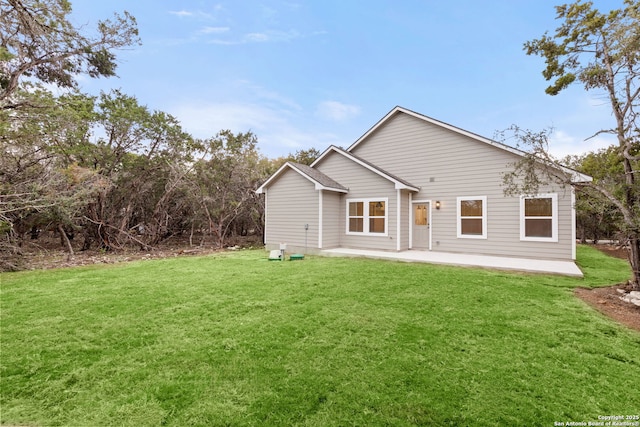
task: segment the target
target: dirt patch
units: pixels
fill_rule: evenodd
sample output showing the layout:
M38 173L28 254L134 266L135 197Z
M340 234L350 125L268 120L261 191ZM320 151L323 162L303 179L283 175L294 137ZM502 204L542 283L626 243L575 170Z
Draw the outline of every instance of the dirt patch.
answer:
M623 294L618 290L629 291L625 284L620 284L609 287L597 288L592 289L584 288L578 288L574 291L575 295L603 314L633 329L640 331L640 307L620 299ZM611 244L595 244L593 247L610 256L626 260L628 259L628 249L622 246Z
M54 235L46 235L35 241L28 240L24 241L20 249L20 255L14 256L13 260L20 269L29 270L36 270L71 267L98 264L110 264L140 260L168 258L182 256L192 256L205 255L222 251L244 248L261 247L261 236L251 236L234 238L223 248L219 248L214 244L198 236L190 241L189 237L172 237L150 250L142 250L135 247L131 247L110 251L95 249L81 251L79 247L74 249L74 253L72 257L63 249L59 239ZM203 242L203 244L192 244L192 242Z
M85 251L76 253L73 257L69 258L67 253L62 251L53 251L33 253L28 253L23 256L23 261L29 270L73 267L80 266L98 264L112 264L139 260L152 259L158 259L182 256L205 255L220 251L219 249L204 247L197 247L175 248L165 247L163 248L155 248L151 251L142 251L133 249L129 250L120 250L112 252L96 251Z
M578 288L574 291L575 295L603 314L635 330L640 331L640 307L620 299L621 294L618 290L625 289L624 285L614 285L616 286L589 289L585 288Z
M626 260L628 259L628 250L625 246L610 244L597 244L592 246L593 247L610 256Z

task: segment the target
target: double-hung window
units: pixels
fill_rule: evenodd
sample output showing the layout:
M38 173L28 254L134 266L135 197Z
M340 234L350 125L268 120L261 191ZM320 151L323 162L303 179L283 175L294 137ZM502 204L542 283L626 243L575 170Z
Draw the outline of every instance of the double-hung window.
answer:
M468 238L487 239L487 196L477 196L475 197L457 197L457 238Z
M347 199L347 234L388 235L387 229L388 219L387 211L388 199L384 198L378 199Z
M557 194L542 194L535 196L522 196L520 200L520 236L521 240L530 241L541 241L558 242L558 217Z

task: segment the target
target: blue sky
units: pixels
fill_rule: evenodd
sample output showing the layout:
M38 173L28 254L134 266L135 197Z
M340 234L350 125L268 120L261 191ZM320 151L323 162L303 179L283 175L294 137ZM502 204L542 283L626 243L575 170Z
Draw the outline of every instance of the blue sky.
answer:
M72 0L72 22L91 28L97 21L126 10L137 18L142 45L118 52L118 78L95 80L81 78L81 89L92 94L119 88L153 110L162 110L178 118L187 132L201 138L213 137L221 128L243 133L250 130L258 136L260 152L272 158L312 147L323 150L331 144L348 147L397 104L488 138L514 124L532 130L554 127L551 149L558 156L583 153L615 143L613 139L602 136L584 141L601 129L613 127L613 120L605 99L576 86L554 97L544 94L547 83L542 76L543 59L524 55L523 43L558 27L554 6L565 1L533 0L421 0L384 1L326 0L319 1L283 0L246 1L242 0L113 0L106 2L91 0ZM623 1L595 0L594 4L602 11L620 7Z

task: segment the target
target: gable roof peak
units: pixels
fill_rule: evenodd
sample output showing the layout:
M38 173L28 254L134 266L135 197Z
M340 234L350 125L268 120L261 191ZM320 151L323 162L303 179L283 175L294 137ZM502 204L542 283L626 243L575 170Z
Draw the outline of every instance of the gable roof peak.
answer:
M347 149L348 153L352 151L378 129L382 126L394 116L399 113L403 113L423 121L465 136L482 143L498 148L516 155L520 157L526 157L529 153L502 143L463 129L435 119L425 115L400 106L396 106L373 126ZM590 176L577 172L561 165L558 165L563 171L570 174L576 182L592 181Z
M527 153L523 151L463 129L412 110L401 106L396 106L390 111L347 149L350 153L354 149L369 136L398 113L403 113L423 121L460 134L470 138L499 148L513 153L523 157Z
M326 190L344 193L348 192L348 189L318 170L314 169L307 165L295 162L287 161L265 182L256 190L256 194L262 194L272 182L285 171L291 169L314 184L316 190Z
M396 189L406 189L412 191L419 191L420 187L416 186L401 178L386 171L372 163L354 154L335 145L332 145L327 149L312 163L311 167L313 168L332 152L338 153L353 162L361 166L394 183Z

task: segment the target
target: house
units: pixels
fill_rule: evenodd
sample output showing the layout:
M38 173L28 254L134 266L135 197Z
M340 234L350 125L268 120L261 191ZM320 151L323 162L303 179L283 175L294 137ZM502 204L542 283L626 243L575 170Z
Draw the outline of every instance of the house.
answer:
M521 151L401 107L396 107L347 149L331 146L310 166L287 162L256 190L265 196L265 244L268 249L276 249L285 242L289 251L315 253L334 248L351 248L384 251L431 251L570 261L576 258L574 192L570 186L549 185L534 196L507 197L503 194L502 174L525 155ZM590 177L572 171L576 180L589 181Z

